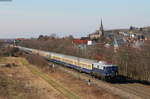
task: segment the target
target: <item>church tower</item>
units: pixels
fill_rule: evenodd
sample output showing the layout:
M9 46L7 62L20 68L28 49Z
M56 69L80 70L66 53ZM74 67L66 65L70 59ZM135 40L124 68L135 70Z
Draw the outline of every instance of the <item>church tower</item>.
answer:
M104 36L104 32L102 20L101 18L101 25L99 30L99 34L102 36Z

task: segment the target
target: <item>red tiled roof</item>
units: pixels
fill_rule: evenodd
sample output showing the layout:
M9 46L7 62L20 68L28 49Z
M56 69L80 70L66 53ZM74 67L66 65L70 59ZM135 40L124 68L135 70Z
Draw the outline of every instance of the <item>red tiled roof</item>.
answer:
M75 39L74 38L73 43L78 44L87 44L88 40L85 40Z

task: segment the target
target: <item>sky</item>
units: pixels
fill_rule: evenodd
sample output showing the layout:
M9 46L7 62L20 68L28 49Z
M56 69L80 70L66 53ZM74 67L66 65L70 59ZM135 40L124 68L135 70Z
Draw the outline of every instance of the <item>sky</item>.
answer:
M26 38L37 37L42 34L43 35L52 35L50 34L55 33L59 36L63 36L72 35L76 37L85 36L95 31L100 27L100 22L102 18L103 22L104 28L106 30L110 29L123 28L128 28L132 25L133 26L139 27L150 26L150 0L13 0L10 2L5 2L0 0L0 38L20 38L24 37Z

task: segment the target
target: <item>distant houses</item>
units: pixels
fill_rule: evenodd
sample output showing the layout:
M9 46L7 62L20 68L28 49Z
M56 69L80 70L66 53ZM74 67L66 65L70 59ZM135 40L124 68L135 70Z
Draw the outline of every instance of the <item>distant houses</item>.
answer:
M145 33L150 34L149 31L150 33L150 28L140 28L132 27L132 26L128 29L120 29L110 30L106 30L104 31L102 20L101 19L101 24L99 29L94 32L90 34L86 37L82 37L79 39L75 39L73 40L73 44L78 47L85 48L88 46L93 45L95 46L101 44L99 45L104 45L104 47L109 48L111 46L113 46L115 50L118 49L119 49L119 47L127 45L128 46L133 47L138 48L144 44L144 40L146 40L146 36Z

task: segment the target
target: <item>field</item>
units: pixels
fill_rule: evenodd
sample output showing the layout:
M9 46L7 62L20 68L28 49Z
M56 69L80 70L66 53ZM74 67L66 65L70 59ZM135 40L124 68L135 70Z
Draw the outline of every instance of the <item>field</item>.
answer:
M10 66L3 66L1 65L0 70L0 89L0 99L51 99L59 99L66 98L63 95L54 88L51 86L46 82L38 76L30 72L28 68L25 68L27 67L23 65L20 58L6 57L8 58L2 58L1 57L0 64L6 64L10 64ZM11 64L15 64L15 66L11 66Z
M86 82L76 78L64 72L58 71L60 70L55 70L55 72L49 72L43 73L43 71L34 65L29 64L27 60L23 58L15 57L1 57L0 60L0 94L0 99L63 99L67 98L72 99L81 99L79 98L86 99L100 99L98 98L105 99L119 99L119 97L112 94L108 92L101 88L97 88L97 87L93 85L89 86Z

